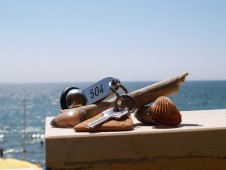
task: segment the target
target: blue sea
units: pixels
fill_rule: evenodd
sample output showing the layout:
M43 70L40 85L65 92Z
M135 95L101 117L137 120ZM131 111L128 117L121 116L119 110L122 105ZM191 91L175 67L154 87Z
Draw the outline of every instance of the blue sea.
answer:
M45 160L45 117L50 116L57 116L60 112L60 105L59 101L61 93L65 88L75 86L83 89L92 84L91 82L89 83L60 83L12 84L0 84L0 145L4 150L4 157L7 158L25 159L32 162L41 164L43 167ZM186 81L181 86L178 93L170 97L173 102L177 105L178 109L182 111L187 110L196 110L219 109L226 109L226 81ZM152 82L122 82L123 84L130 92L152 84L156 82L150 81ZM25 102L25 108L26 118L24 119L24 100ZM26 133L24 133L24 126L26 126ZM24 153L24 145L26 149ZM24 124L24 120L27 122Z

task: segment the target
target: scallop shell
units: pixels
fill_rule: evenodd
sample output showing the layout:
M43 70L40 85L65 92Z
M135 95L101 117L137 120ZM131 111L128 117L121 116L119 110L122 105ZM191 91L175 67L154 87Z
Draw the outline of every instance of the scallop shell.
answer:
M143 106L139 108L138 108L134 115L135 118L142 123L147 124L155 124L151 119L151 118L148 113L148 110L149 106Z
M168 126L174 127L179 125L180 124L182 119L179 110L177 109L175 104L168 98L164 96L161 96L157 98L153 105L150 106L148 110L148 113L153 122L154 122L159 125Z

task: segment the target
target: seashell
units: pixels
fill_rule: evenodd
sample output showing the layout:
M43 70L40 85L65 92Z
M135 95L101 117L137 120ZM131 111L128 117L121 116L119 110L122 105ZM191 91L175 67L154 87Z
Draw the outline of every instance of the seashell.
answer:
M55 127L59 127L64 128L73 127L79 123L83 121L82 120L84 116L86 113L86 111L82 109L78 108L73 108L75 109L71 109L67 111L63 112L58 115L53 119L52 120L50 124L51 124L51 126Z
M148 113L148 110L149 106L141 106L143 107L139 107L135 113L134 115L136 119L142 123L147 124L155 124L152 120Z
M161 96L157 98L153 105L151 105L148 109L148 113L152 121L159 125L168 126L174 127L179 125L180 124L182 119L179 110L177 109L175 104L168 98L164 96Z

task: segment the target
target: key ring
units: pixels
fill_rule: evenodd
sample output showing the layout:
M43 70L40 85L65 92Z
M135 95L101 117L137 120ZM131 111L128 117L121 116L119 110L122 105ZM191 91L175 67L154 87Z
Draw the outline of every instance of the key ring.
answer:
M118 79L116 79L114 80L109 83L110 89L111 89L114 94L115 92L116 97L119 97L121 95L115 90L118 90L120 87L127 95L128 93L128 92L126 88L122 85Z
M114 94L115 92L116 97L115 106L114 110L118 110L122 109L123 110L127 110L131 112L133 112L135 109L135 102L133 98L129 95L128 90L119 82L121 81L114 80L109 83L110 89L111 89ZM121 95L115 90L118 90L120 88L126 93Z
M114 110L120 110L120 109L124 110L128 110L129 112L133 112L136 108L135 106L136 104L134 100L131 96L128 95L130 94L122 94L124 95L119 95L119 97L117 97L115 102L115 106Z

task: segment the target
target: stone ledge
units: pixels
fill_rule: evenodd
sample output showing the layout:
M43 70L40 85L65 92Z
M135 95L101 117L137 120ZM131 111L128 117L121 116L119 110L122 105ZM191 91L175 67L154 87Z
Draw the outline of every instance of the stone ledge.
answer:
M54 128L49 125L52 118L48 117L46 119L46 166L55 169L74 169L78 168L91 169L109 168L109 166L118 170L122 168L123 170L132 168L137 169L138 165L144 168L159 166L159 168L166 166L178 167L177 169L185 163L188 163L187 168L200 165L205 166L206 161L206 168L213 167L219 164L226 165L225 161L226 153L226 110L201 110L199 111L182 111L182 124L177 128L157 128L153 126L143 126L134 117L133 119L136 128L132 131L116 132L102 132L96 133L80 132L76 132L72 129Z

